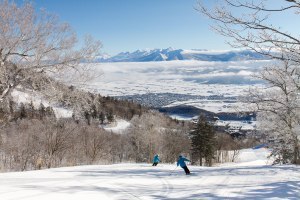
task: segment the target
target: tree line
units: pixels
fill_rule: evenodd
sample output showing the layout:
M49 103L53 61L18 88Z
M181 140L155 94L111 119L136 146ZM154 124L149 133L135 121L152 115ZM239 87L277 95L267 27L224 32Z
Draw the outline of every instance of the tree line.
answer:
M229 155L228 152L238 152L239 148L246 147L242 140L238 141L228 135L219 133L215 134L212 128L203 117L199 118L198 124L184 123L171 119L156 111L148 111L140 115L135 115L130 121L131 125L124 133L120 134L113 133L99 127L99 122L88 124L85 120L77 121L71 118L67 119L56 119L55 117L33 118L28 117L12 121L5 124L1 124L0 137L0 171L14 171L38 169L67 166L94 164L109 164L125 162L151 162L155 154L159 154L163 163L175 163L179 154L184 154L192 157L193 164L197 164L210 166L217 162L234 161L234 155ZM204 129L206 125L208 129Z

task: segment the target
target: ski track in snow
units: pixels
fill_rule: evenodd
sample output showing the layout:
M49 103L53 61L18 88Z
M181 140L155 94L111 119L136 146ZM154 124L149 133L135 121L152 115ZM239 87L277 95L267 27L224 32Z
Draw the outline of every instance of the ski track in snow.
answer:
M244 156L239 163L228 164L224 164L220 166L212 167L189 166L192 174L188 177L180 167L174 168L175 165L160 164L156 167L152 167L151 164L126 164L83 166L59 168L50 169L35 171L4 173L0 174L0 200L80 200L84 199L89 200L152 200L183 199L187 200L202 199L229 199L235 200L244 199L248 200L253 199L287 199L296 200L300 199L300 176L299 167L295 166L275 166L267 165L267 160L262 160L265 151L257 150L245 150L240 153Z
M0 190L0 199L4 200L31 199L54 199L46 196L56 194L60 197L55 199L74 199L71 194L75 197L77 193L91 193L92 197L99 195L102 197L97 199L136 199L140 200L159 199L250 199L254 199L255 196L251 196L252 188L268 183L258 177L264 175L267 181L272 176L280 175L272 183L284 177L281 173L286 169L282 169L275 167L274 169L270 166L238 167L215 167L211 168L190 166L192 172L192 176L185 176L183 169L177 169L171 176L169 173L172 166L168 165L161 165L157 167L146 167L151 164L125 164L112 170L108 167L103 170L99 169L103 166L96 166L90 167L85 172L85 167L74 169L70 168L62 171L50 170L54 173L75 173L74 177L64 178L14 178L1 180L0 185L10 188L8 192ZM297 176L287 177L290 182L298 180L298 183L293 187L300 189L300 174L293 174ZM278 199L295 199L300 198L300 195L295 193L295 197L291 196L284 197L279 193ZM287 167L287 174L293 172ZM112 168L117 167L114 164ZM125 170L121 169L125 166Z

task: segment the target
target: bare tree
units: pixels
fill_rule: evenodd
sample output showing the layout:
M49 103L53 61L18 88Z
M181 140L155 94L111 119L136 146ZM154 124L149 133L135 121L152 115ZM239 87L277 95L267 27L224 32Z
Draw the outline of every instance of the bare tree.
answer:
M259 113L262 124L261 129L273 137L273 143L279 148L274 148L273 156L283 158L284 162L300 163L299 130L300 120L300 109L299 105L300 91L300 41L299 36L283 29L282 24L274 25L274 15L281 16L292 14L296 19L300 10L300 0L285 0L277 1L275 5L272 1L258 0L254 1L246 0L220 0L218 5L211 9L206 6L204 1L200 1L196 9L214 21L213 29L218 33L231 39L228 43L233 47L238 48L246 48L259 53L275 60L275 61L264 69L257 77L267 82L268 89L251 92L251 102L257 105L256 109Z
M239 151L241 146L239 145L236 139L235 141L233 137L226 133L218 132L216 135L216 149L217 151L215 160L217 163L228 162L234 162L235 160L235 158ZM230 152L232 152L233 155L231 156Z
M29 81L34 82L45 78L51 73L59 74L68 68L81 73L89 61L93 60L98 54L99 49L101 45L99 41L94 41L91 37L87 37L85 43L82 48L77 48L77 37L68 24L59 22L57 17L42 10L37 13L31 3L25 3L20 6L12 1L4 0L0 0L0 89L0 100L3 101L11 92L16 87Z
M176 129L166 130L165 131L162 137L163 143L161 156L163 161L167 163L173 163L178 159L178 155L182 154L183 153L189 153L190 151L190 141L188 135L188 130L185 130L181 127L176 127Z
M44 135L43 142L43 147L45 148L44 157L47 167L50 168L54 165L58 166L64 157L66 152L70 149L71 149L72 143L71 144L73 132L77 127L71 126L66 123L66 122L62 121L58 121L55 125L46 126L45 128L46 128L43 132L43 137Z
M258 110L258 119L260 123L259 129L264 132L269 140L272 142L272 147L273 151L272 154L276 158L274 162L281 163L300 163L299 137L300 111L299 89L297 89L296 84L292 84L295 80L292 70L286 61L285 65L271 66L267 68L260 74L263 79L268 81L269 85L268 90L251 92L252 102L255 103Z
M105 132L97 127L91 127L91 128L83 130L82 134L83 147L87 161L87 163L92 164L93 164L97 161L101 160L101 158L107 156L104 154L108 152L108 137L109 133L105 133Z
M215 9L208 9L203 2L200 0L196 9L207 16L215 22L215 23L212 27L216 32L231 39L228 43L232 46L238 48L247 48L267 56L281 60L290 60L299 63L299 49L297 48L300 42L297 36L294 36L288 32L281 29L280 25L274 25L271 20L270 16L274 13L283 15L287 12L293 12L297 15L300 8L300 3L298 0L294 1L281 0L277 2L276 6L269 1L263 0L252 1L248 0L219 0L218 5L213 8ZM273 53L277 51L277 55Z

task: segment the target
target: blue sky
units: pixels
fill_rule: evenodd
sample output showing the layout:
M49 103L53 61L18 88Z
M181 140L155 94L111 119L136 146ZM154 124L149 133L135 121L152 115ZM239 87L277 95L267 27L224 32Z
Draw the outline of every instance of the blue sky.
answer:
M87 34L91 35L103 43L102 51L113 55L122 51L133 51L139 49L166 48L171 47L175 48L194 49L229 49L225 44L224 38L212 32L209 28L207 20L195 10L196 0L35 0L34 4L36 8L44 8L49 12L57 14L62 22L68 22L78 34L80 38Z
M139 49L166 48L170 47L188 49L231 49L225 42L226 38L218 35L211 30L209 26L210 21L204 17L194 9L198 0L35 0L34 4L36 8L44 8L50 12L58 15L63 22L68 22L78 34L81 39L85 34L89 34L103 43L102 51L112 55L116 54L122 51L133 51ZM209 2L215 2L210 0Z

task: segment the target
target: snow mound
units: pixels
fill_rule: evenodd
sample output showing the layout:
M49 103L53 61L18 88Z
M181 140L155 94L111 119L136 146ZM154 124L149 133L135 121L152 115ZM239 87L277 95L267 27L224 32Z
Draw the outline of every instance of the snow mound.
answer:
M260 165L267 165L272 163L273 161L269 158L268 157L270 154L271 153L269 149L265 148L260 148L258 149L244 149L240 151L238 156L236 160L236 164L237 162L239 166L243 166Z
M122 119L117 119L115 122L109 125L100 125L100 127L105 129L107 131L111 131L111 132L120 134L124 132L131 124L127 121Z

